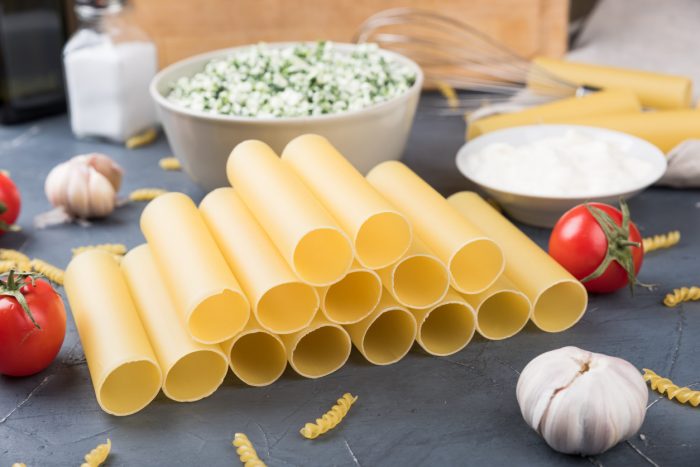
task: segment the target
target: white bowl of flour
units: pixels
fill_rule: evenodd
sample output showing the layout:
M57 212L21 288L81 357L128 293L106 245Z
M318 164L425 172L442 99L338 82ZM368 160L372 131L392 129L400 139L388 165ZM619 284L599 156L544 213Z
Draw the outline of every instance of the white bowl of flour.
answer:
M620 132L598 128L574 125L532 125L499 130L481 136L465 144L457 154L457 166L465 176L493 198L515 219L535 226L552 227L565 211L580 203L594 201L615 204L620 199L626 199L635 195L658 180L666 170L666 157L657 147L639 138Z

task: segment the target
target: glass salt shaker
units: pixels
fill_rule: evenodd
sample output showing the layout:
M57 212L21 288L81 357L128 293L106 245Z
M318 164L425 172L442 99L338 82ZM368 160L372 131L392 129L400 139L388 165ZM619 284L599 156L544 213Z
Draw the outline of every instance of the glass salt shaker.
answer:
M79 28L64 47L63 55L72 131L78 138L95 137L120 142L157 125L155 106L149 94L149 84L157 70L157 54L155 45L143 31L128 21L125 0L75 0L75 11L79 21Z

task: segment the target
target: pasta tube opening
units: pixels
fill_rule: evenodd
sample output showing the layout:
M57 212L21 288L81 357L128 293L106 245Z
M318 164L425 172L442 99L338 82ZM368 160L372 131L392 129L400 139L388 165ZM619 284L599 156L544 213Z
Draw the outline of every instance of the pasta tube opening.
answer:
M319 378L332 373L344 365L350 354L352 344L349 335L341 326L329 322L318 315L311 326L303 331L295 334L280 336L285 344L288 360L293 369L300 375L309 378Z
M417 331L416 320L410 312L400 307L383 310L373 317L361 341L361 352L369 362L378 365L388 365L399 361L409 352L415 339Z
M583 285L575 280L563 280L548 287L538 296L534 303L532 316L532 320L537 327L546 332L559 332L569 328L578 322L585 312L587 305L587 293Z
M384 212L373 215L362 224L355 239L355 248L358 261L363 265L371 269L377 269L385 267L395 262L405 254L411 243L412 236L410 226L404 217L395 212Z
M448 265L451 277L457 289L464 293L478 293L488 288L502 273L505 265L503 255L499 246L490 239L483 238L471 241L458 250L450 260Z
M225 378L229 363L221 352L212 350L196 350L180 358L169 370L166 374L163 386L163 390L167 397L175 401L186 402L199 400L212 394L221 384Z
M229 290L225 290L220 293L209 296L194 306L187 321L188 328L193 337L200 342L211 344L221 342L242 329L249 316L249 304L242 294Z
M263 327L274 333L286 333L299 331L310 324L318 308L319 299L314 289L308 285L300 282L291 282L273 287L263 294L257 305L256 312L256 317Z
M322 298L321 305L322 312L329 321L339 324L351 324L360 321L368 316L375 308L380 300L382 292L382 283L376 272L366 269L358 268L349 272L344 278L324 289L321 293Z
M138 360L124 363L112 370L99 387L98 392L100 405L109 413L116 415L129 415L139 411L149 404L157 395L161 387L161 370L152 360Z
M264 386L274 383L283 373L287 364L287 359L284 345L279 337L263 330L258 329L246 332L235 338L231 344L229 353L230 357L230 366L234 374L243 382L251 386Z
M502 290L496 292L484 300L476 310L477 318L477 330L483 337L493 340L499 340L511 337L521 331L528 321L530 317L531 309L531 304L525 295L515 290Z
M444 301L431 309L414 311L418 324L417 342L428 353L438 356L445 356L453 354L465 347L471 340L476 329L475 314L472 308L458 295L454 291L450 291Z
M296 273L304 280L313 285L320 286L329 284L342 277L349 268L352 262L353 252L346 236L336 228L319 228L304 235L298 243L293 254L293 265Z

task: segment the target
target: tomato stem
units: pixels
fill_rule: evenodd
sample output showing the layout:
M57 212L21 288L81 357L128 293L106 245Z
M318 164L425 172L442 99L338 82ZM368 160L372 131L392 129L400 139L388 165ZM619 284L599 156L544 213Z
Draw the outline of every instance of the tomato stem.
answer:
M14 269L11 269L8 274L7 281L0 279L0 296L6 296L15 298L36 328L41 329L40 325L36 321L24 296L20 289L27 283L21 279L30 278L32 288L35 284L35 280L44 276L38 273L16 273Z

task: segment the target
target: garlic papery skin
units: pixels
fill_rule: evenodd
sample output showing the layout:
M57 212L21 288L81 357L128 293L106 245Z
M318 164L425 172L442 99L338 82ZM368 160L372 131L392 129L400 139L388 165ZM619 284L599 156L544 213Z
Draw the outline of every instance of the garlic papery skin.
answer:
M552 449L569 454L592 455L599 454L635 434L641 426L645 416L648 398L648 391L640 372L630 363L622 359L588 351L576 347L568 346L541 354L530 362L521 373L516 390L518 403L525 421L542 436Z
M120 187L123 171L120 166L105 155L93 153L93 154L75 156L69 160L54 167L46 178L45 185L45 192L49 201L53 206L62 208L71 216L81 218L103 217L109 215L114 209L116 205L116 194Z

